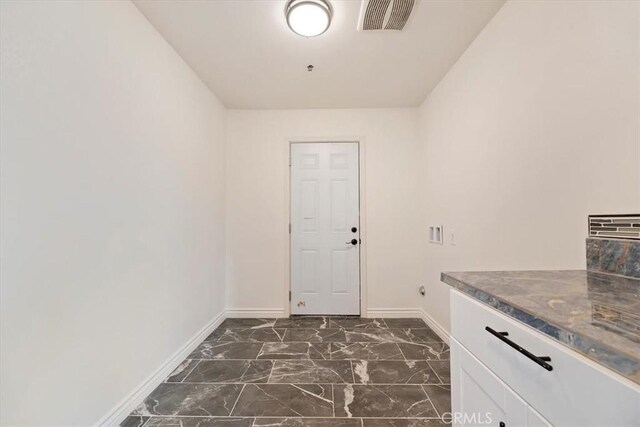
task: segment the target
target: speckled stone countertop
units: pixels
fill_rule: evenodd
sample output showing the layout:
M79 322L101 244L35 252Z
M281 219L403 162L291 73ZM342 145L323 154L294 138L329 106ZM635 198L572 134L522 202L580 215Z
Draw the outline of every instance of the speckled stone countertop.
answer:
M442 273L442 281L470 296L539 331L591 359L615 371L634 382L640 384L640 280L621 276L576 270L563 271L463 272Z

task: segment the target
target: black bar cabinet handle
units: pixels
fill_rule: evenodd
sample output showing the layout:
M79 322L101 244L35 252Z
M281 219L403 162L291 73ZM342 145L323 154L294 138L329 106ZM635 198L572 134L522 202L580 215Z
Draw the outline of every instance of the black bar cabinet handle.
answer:
M498 332L486 325L485 330L496 337L528 358L541 366L548 371L552 371L553 367L549 364L545 362L551 361L551 358L546 356L537 356L528 351L509 339L507 338L508 334L507 332Z

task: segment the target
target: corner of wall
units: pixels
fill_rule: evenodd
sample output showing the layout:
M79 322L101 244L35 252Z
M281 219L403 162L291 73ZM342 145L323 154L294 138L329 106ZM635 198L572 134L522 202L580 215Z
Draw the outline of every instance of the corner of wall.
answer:
M225 312L223 311L216 316L203 328L199 331L190 339L146 379L96 423L97 426L109 427L110 426L119 425L149 394L183 362L185 358L201 344L225 319Z

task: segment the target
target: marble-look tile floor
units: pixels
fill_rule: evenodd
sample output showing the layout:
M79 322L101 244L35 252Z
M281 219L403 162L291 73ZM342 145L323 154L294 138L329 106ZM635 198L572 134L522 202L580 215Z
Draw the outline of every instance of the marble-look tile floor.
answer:
M297 426L322 427L410 427L444 425L443 415L450 411L449 348L421 319L369 319L349 317L296 317L284 319L227 319L123 422L121 426L240 427Z

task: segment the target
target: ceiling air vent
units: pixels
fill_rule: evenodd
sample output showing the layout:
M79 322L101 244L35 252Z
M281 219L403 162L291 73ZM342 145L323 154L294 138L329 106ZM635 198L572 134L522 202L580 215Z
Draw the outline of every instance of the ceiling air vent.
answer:
M363 0L360 15L358 29L363 31L378 30L402 30L404 27L414 7L415 0Z

